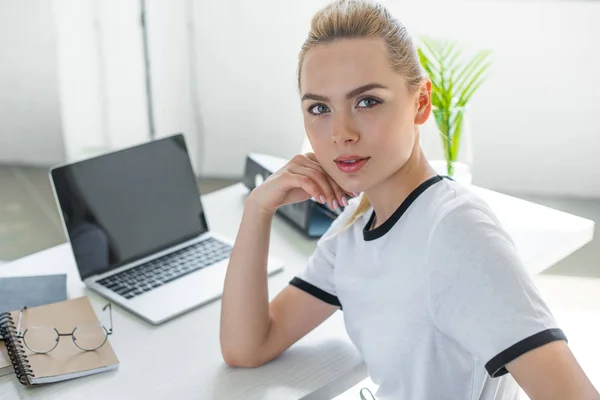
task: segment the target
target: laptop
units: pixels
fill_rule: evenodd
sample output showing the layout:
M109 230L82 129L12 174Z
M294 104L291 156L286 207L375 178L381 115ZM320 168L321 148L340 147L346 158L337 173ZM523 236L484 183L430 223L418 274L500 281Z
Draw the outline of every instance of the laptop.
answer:
M159 324L221 297L233 241L211 231L208 225L183 134L174 135L80 161L53 167L50 172L50 179L65 231L81 278L86 286L153 324ZM284 261L269 256L267 268L268 276L284 268Z

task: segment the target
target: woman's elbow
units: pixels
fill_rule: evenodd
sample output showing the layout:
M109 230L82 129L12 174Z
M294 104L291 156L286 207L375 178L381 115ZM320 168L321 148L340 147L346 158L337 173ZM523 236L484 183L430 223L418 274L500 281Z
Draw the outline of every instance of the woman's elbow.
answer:
M257 355L249 354L241 354L237 352L222 348L221 351L223 359L227 365L231 367L238 368L254 368L259 367L265 364L268 360L262 358Z

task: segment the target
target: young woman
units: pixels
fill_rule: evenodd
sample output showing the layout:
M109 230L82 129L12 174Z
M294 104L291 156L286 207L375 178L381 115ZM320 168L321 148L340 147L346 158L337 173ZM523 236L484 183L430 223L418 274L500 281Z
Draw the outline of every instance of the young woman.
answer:
M380 5L366 1L334 1L314 16L310 33L299 55L298 81L306 131L314 152L296 156L249 195L231 258L222 299L221 346L225 361L232 366L256 367L276 357L342 307L348 333L367 364L372 380L379 385L379 399L517 399L515 379L532 399L596 399L600 397L570 351L564 335L534 285L512 241L485 202L453 180L435 174L419 145L419 128L431 115L431 84L418 59L415 46L405 27ZM317 246L305 269L270 304L268 300L266 268L271 221L279 206L313 198L344 209Z

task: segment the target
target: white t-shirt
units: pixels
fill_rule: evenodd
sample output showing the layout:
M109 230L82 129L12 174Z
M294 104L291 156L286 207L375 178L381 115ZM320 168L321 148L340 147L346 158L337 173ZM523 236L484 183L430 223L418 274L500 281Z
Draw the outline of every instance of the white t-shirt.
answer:
M512 400L518 398L518 387L504 366L526 352L553 341L566 339L532 281L512 241L486 203L467 188L452 180L436 176L420 185L384 223L373 230L368 230L375 215L372 208L347 229L342 229L360 201L354 198L322 237L303 272L289 283L328 303L342 306L347 333L365 360L371 379L380 387L376 397L383 399Z

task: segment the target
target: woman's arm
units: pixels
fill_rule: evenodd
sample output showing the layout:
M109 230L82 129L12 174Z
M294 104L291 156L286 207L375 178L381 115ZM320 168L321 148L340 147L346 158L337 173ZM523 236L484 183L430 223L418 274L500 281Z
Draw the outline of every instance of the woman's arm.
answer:
M575 359L567 344L567 338L538 290L517 249L507 232L499 225L490 210L481 206L473 207L471 203L463 203L448 213L436 228L428 249L432 268L430 276L431 310L436 324L443 332L452 337L479 359L487 361L485 367L493 379L510 372L532 400L549 399L593 399L600 400L599 396Z
M530 398L532 400L600 400L600 395L583 371L565 341L555 341L528 352L519 357L506 365L507 369Z
M225 281L222 299L220 340L222 353L226 362L233 366L258 366L274 358L332 314L338 307L326 303L292 286L286 288L269 304L268 300L267 265L271 225L275 212L280 206L307 200L312 197L333 206L335 200L341 203L344 192L324 171L312 153L297 155L281 169L273 174L251 193L246 201L240 227L232 251Z
M267 273L266 269L271 220L272 216L266 215L247 203L236 242L232 251L225 284L222 303L220 342L223 356L227 364L238 367L253 367L261 365L278 356L291 345L317 326L339 308L328 304L293 286L287 286L269 305L268 298Z

